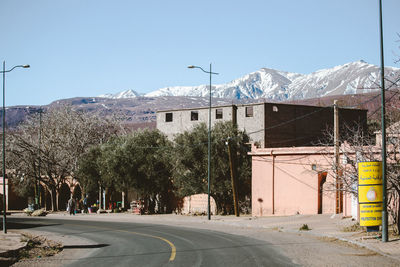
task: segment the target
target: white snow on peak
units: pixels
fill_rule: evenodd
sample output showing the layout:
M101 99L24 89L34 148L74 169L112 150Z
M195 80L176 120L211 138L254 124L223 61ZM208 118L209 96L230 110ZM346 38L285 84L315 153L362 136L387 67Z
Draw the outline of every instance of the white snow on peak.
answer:
M319 97L330 95L341 95L372 92L379 82L380 76L380 68L361 60L348 63L330 68L318 70L308 74L303 74L276 70L268 68L263 68L257 71L247 74L242 77L224 84L212 85L212 97L238 99L252 99L263 98L267 100L279 101ZM200 85L198 86L178 86L162 88L144 95L146 97L177 96L182 96L205 97L209 95L209 85ZM140 95L131 89L117 94L107 94L99 97L120 98L136 97ZM385 67L385 76L394 81L400 77L400 69L392 67Z
M97 97L108 98L115 99L130 98L134 98L140 96L140 94L133 90L129 89L115 94L106 94L100 95Z

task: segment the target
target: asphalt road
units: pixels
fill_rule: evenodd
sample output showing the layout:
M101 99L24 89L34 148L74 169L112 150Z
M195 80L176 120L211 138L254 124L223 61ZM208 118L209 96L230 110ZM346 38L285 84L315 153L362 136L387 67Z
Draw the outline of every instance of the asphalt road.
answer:
M82 247L88 251L83 258L70 262L68 266L108 266L225 266L294 266L290 259L282 255L275 246L267 242L210 230L195 229L149 224L96 221L29 218L9 218L10 228L32 228L36 231L42 231L56 233L63 236L78 237L90 240L93 244L84 246L78 245L69 245L65 249Z

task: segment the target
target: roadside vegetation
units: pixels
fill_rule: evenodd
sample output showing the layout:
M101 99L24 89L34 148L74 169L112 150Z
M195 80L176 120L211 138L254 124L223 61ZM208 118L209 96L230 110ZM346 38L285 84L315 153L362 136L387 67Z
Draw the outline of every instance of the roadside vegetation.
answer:
M115 121L77 111L67 106L59 109L50 109L41 114L36 114L7 135L7 171L17 192L20 196L33 198L37 194L39 184L52 201L46 208L54 211L66 208L59 201L63 186L67 183L71 185L79 184L82 189L77 198L87 195L98 196L99 187L105 188L108 195L134 192L144 203L146 213L170 213L178 209L182 198L189 195L207 192L207 180L208 130L205 124L201 124L191 130L178 135L171 141L160 131L147 129L128 132ZM230 138L234 155L234 166L237 176L238 196L242 211L250 211L251 175L251 161L247 154L250 148L248 144L249 138L247 134L239 130L230 122L216 124L212 130L212 140L211 195L216 201L218 214L233 214L233 199L227 142Z

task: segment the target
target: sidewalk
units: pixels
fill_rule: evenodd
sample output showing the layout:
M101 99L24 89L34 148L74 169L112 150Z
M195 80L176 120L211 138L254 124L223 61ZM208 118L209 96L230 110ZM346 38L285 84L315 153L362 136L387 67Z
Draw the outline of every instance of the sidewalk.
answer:
M20 233L17 233L9 232L5 235L2 230L0 236L0 266L11 264L14 260L13 258L15 253L19 250L23 248L27 245L27 242L23 241L22 242L22 237Z
M92 214L79 214L75 216L69 216L65 213L47 214L47 218L90 220L96 220L113 221L158 224L187 227L223 229L225 225L239 229L247 228L250 229L266 229L283 232L294 233L299 233L332 239L338 239L359 246L364 247L380 254L400 261L400 238L390 238L389 242L383 243L376 233L368 234L361 231L352 232L344 231L346 227L348 228L357 223L350 218L342 218L340 214L332 216L327 214L319 215L270 216L261 218L246 216L237 217L231 216L212 216L211 221L207 221L207 216L191 216L167 214L168 215L134 215L130 213ZM6 235L1 233L0 238L0 252L14 249L22 245L18 234L10 233ZM310 230L304 231L299 230L305 223ZM11 216L24 216L19 213ZM3 243L3 239L8 241Z

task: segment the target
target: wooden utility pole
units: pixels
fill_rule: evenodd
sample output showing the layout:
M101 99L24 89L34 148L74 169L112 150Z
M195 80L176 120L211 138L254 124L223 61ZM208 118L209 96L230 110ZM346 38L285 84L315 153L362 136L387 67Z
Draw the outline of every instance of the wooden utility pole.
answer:
M342 203L341 182L339 176L339 167L340 161L339 163L340 158L339 145L339 112L338 107L337 100L334 100L334 147L335 167L336 189L336 214L341 213L342 211Z
M236 163L234 155L236 155L235 154L231 145L231 139L230 137L226 143L228 146L228 150L230 167L231 179L233 196L234 204L234 208L235 216L239 217L240 216L238 206L238 199L236 185L236 167L235 163Z

